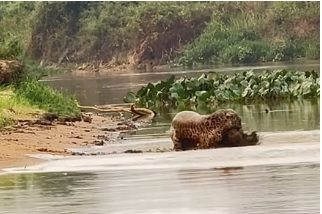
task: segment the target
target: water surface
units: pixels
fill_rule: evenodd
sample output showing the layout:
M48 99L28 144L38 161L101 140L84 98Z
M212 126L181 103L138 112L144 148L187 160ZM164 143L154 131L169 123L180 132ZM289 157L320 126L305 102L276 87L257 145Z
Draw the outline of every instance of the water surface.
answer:
M75 94L80 103L84 105L98 105L119 103L123 103L123 98L128 91L137 91L142 86L150 82L155 82L169 78L171 75L175 75L179 77L184 76L190 77L195 76L200 76L202 73L212 71L224 73L231 73L247 71L252 69L255 72L261 72L265 70L284 69L307 71L313 70L318 71L320 70L320 61L306 61L304 62L274 63L256 64L249 66L242 66L228 67L224 66L218 67L218 66L198 70L178 69L155 71L150 72L138 71L127 71L115 73L111 72L107 73L89 73L77 75L71 74L62 74L50 76L43 80L55 88L67 90L70 94Z
M262 144L258 146L179 152L128 154L118 154L99 156L64 157L58 156L37 156L51 159L51 161L35 166L23 168L7 169L5 174L0 176L0 213L8 214L77 213L91 213L95 214L112 213L130 214L135 213L153 214L164 213L181 213L246 214L270 214L276 212L280 214L319 214L320 198L320 180L320 101L317 99L291 102L265 103L258 103L250 105L228 104L195 110L202 114L207 114L218 108L232 108L242 116L245 130L255 130L259 132ZM257 73L267 69L292 68L300 70L319 70L319 62L297 63L211 68L194 71L180 70L137 73L127 72L116 74L95 74L83 76L64 75L53 77L45 82L56 88L64 88L70 93L75 93L82 105L120 103L128 90L136 90L144 84L167 78L172 74L191 76L199 75L203 72L213 70L220 72L237 72L252 69ZM108 152L115 151L120 152L130 149L139 149L168 148L172 146L168 133L170 123L175 114L182 109L162 109L152 123L141 127L138 131L128 134L123 134L124 139L101 147L94 147L80 150L85 152L102 151ZM264 112L269 108L269 113Z
M128 154L99 157L64 158L26 169L17 169L10 174L2 176L0 182L0 205L2 213L137 213L186 213L269 214L273 212L278 212L282 214L299 213L319 214L319 142L304 144L286 144L278 146L271 145L199 151L159 153L155 154ZM29 173L19 174L24 171Z

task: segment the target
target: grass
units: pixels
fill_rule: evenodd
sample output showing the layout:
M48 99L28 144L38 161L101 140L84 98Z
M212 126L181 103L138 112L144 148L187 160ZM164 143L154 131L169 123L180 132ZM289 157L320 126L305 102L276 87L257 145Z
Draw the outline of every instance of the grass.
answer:
M15 86L9 86L4 88L0 88L0 128L13 123L18 119L23 120L33 119L34 115L39 115L46 112L56 113L60 118L79 118L81 115L76 99L72 96L70 96L60 91L54 89L48 86L33 79L28 79Z
M11 87L7 87L3 88L0 88L0 127L4 127L4 126L12 124L15 120L20 119L32 119L33 115L43 113L44 111L30 104L27 100L17 96L13 91L14 89Z
M52 88L48 86L33 79L27 79L17 86L15 90L16 95L20 98L28 101L32 105L51 113L56 113L59 117L64 118L79 118L81 115L76 98L74 96L70 96L63 92Z
M10 86L0 88L0 127L11 124L18 119L32 119L32 116L36 113L43 113L47 112L56 114L60 120L80 120L81 115L76 98L58 90L54 89L43 83L36 81L48 72L48 68L39 66L36 62L24 59L22 63L24 66L19 68L19 72L14 71L13 80Z

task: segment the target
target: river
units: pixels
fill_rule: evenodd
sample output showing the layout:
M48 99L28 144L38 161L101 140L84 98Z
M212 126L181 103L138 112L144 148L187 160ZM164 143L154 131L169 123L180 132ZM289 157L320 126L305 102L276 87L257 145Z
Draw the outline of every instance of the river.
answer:
M64 157L54 156L37 156L51 160L42 164L26 168L7 169L7 172L0 176L0 213L8 214L19 213L98 213L175 213L262 214L277 212L281 214L312 214L319 213L320 205L320 99L291 102L263 103L248 105L227 104L220 107L229 107L234 109L242 116L245 129L259 131L262 144L258 146L182 152L148 153L136 154L117 154L101 156ZM50 77L51 78L43 81L56 88L64 88L70 93L75 93L82 105L121 103L123 97L128 90L137 90L142 84L167 78L172 74L194 76L206 71L213 70L220 72L236 72L251 69L258 73L265 69L282 68L295 68L301 70L320 70L319 61L310 63L292 64L256 65L245 67L201 69L192 71L182 70L135 73L127 72L117 74L74 76L69 74ZM161 147L170 147L171 143L167 133L171 119L178 110L169 109L159 113L152 123L141 127L137 132L124 135L120 143L90 148L86 151L120 151L131 148L143 149ZM208 113L210 109L199 109L199 113ZM265 113L265 108L271 109L269 113Z

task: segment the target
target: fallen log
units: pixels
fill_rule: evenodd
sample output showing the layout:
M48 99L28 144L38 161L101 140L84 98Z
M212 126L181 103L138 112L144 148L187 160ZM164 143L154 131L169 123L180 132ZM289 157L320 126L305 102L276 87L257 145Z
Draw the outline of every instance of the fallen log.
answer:
M93 110L100 112L106 113L111 112L125 112L132 113L130 109L122 107L115 107L107 108L101 109L103 108L98 108L95 106L84 106L78 105L78 109L79 108L82 110L90 109Z
M130 108L131 112L138 115L142 116L153 115L153 117L156 116L156 112L152 110L144 108L134 108L134 107L133 103Z
M140 118L152 119L153 118L156 116L156 112L152 110L144 108L135 108L133 103L130 107L125 107L108 105L104 105L104 107L103 108L99 108L96 106L84 106L78 105L78 109L79 107L82 111L83 110L89 109L104 113L116 112L118 113L125 112L130 113L134 115L134 120L138 120Z

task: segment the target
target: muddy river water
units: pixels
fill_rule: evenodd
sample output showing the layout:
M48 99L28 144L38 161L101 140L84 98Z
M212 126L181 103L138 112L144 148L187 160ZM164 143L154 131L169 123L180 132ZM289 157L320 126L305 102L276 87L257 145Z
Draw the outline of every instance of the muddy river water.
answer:
M0 177L0 214L62 213L91 213L95 214L112 213L149 213L153 214L164 213L188 213L241 214L270 214L276 212L280 214L319 214L320 205L320 99L291 102L264 103L249 105L228 104L222 107L233 108L242 116L245 130L258 130L262 144L258 146L198 151L130 154L116 154L100 156L89 156L67 157L38 155L50 161L33 167L7 169ZM128 90L137 90L142 84L167 78L172 74L178 75L196 76L209 69L193 71L162 71L147 73L126 72L117 74L77 76L63 75L52 77L46 82L56 88L63 88L71 93L75 93L81 104L85 105L121 103L124 95ZM171 148L171 143L167 133L171 119L176 113L175 109L162 112L149 124L142 127L136 132L124 135L121 141L101 147L93 147L82 151L86 152L99 151L123 151L127 149ZM320 70L319 61L299 64L259 65L251 67L218 68L212 69L221 72L236 72L252 69L259 72L265 69L284 68L295 68L299 70ZM208 109L199 109L200 113L208 113ZM265 113L265 108L271 109L269 113Z

